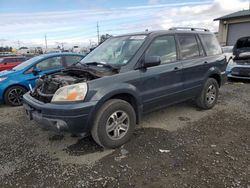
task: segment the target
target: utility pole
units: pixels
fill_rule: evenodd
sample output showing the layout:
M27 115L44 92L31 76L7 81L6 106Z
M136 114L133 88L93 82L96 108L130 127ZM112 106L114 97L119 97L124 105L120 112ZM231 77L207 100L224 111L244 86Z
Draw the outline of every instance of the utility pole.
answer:
M45 48L47 52L47 37L45 33Z
M100 42L99 29L99 23L97 21L97 32L98 42L98 46Z

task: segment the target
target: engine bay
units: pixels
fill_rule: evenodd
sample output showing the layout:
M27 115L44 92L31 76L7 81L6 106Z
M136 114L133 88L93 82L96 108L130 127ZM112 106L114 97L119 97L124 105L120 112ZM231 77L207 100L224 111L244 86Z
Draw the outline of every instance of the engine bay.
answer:
M51 74L45 75L36 80L36 85L32 92L31 91L31 96L42 102L47 103L51 102L51 100L55 92L60 88L69 85L85 82L96 79L106 76L110 76L119 73L118 69L111 69L107 67L101 66L71 66L73 67L69 67L58 73Z

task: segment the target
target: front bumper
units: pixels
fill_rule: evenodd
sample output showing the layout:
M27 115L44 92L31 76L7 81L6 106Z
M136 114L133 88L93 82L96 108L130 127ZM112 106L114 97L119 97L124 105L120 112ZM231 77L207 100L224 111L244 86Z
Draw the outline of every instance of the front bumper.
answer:
M85 132L89 131L92 125L91 120L94 113L96 102L84 102L78 103L62 104L44 103L35 99L28 93L23 96L23 105L27 115L29 119L37 122L40 127L56 131L67 131L76 134Z
M249 77L238 75L240 76L233 75L230 73L228 73L227 77L230 78L239 79L250 80L250 75Z
M237 65L239 66L234 66L227 70L227 77L229 78L244 79L250 80L250 66L241 66Z

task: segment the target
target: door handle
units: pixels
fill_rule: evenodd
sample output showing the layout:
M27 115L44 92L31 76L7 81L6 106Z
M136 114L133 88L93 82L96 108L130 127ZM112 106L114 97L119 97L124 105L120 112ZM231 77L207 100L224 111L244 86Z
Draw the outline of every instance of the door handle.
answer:
M175 67L174 70L174 71L178 71L179 69L179 67Z
M207 60L206 62L205 60L204 64L208 64Z

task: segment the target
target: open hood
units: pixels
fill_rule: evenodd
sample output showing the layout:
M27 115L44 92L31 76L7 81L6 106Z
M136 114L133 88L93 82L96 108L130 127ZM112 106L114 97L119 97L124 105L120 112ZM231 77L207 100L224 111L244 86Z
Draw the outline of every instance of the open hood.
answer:
M55 92L60 88L69 85L85 82L96 79L98 79L105 76L111 76L120 72L119 71L118 69L114 69L99 65L100 66L94 65L89 65L87 66L72 66L67 68L59 73L57 73L49 75L42 76L41 78L36 81L36 86L32 92L31 95L35 98L43 102L47 103L51 102L51 100Z

